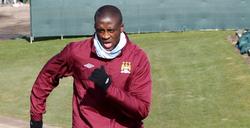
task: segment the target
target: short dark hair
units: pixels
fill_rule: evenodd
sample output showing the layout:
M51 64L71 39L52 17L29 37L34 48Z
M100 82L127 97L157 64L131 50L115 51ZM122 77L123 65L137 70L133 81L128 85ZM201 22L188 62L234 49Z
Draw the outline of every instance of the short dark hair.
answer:
M105 5L101 7L96 11L94 18L95 23L97 19L98 18L104 16L113 16L118 18L120 24L121 22L122 24L123 20L122 15L120 9L115 6L111 5Z

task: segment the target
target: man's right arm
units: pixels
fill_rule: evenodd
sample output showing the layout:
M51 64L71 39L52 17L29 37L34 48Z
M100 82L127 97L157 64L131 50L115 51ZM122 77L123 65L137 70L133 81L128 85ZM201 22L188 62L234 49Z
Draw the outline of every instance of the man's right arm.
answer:
M46 109L46 100L50 93L59 83L59 79L63 77L69 76L72 74L71 69L69 58L69 50L70 45L67 45L61 52L50 59L40 72L32 88L31 93L30 100L30 104L31 128L41 128L38 126L41 126L42 122L42 115L45 113ZM36 124L38 127L33 126Z

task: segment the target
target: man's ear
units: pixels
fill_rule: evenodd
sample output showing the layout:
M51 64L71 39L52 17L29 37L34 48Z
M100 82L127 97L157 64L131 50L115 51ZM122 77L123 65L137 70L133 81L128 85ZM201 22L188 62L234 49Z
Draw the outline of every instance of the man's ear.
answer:
M120 27L121 32L124 32L124 24L122 23Z

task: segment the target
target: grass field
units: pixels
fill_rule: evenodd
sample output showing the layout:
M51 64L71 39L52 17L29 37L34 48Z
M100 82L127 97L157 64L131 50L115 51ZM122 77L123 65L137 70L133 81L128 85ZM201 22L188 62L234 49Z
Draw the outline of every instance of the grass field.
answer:
M165 33L137 34L129 35L130 38L144 49L149 55L152 67L153 83L153 101L150 115L145 121L145 128L250 128L250 84L249 80L250 76L250 67L241 56L237 53L232 45L226 41L226 37L234 32L230 31L208 31L204 32L193 31L189 32ZM29 121L29 96L32 85L39 71L49 58L58 52L69 42L75 40L80 40L80 38L75 39L55 40L51 40L41 41L30 44L24 40L20 40L0 41L0 114L4 116L11 116ZM44 117L44 122L67 128L71 127L71 109L72 87L72 78L66 78L61 80L61 84L51 94L47 102L47 112Z

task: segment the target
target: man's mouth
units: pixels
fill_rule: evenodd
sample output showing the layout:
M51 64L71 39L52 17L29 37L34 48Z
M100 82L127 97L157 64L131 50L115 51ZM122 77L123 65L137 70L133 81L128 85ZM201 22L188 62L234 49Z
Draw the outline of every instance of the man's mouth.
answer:
M103 42L104 48L108 50L112 47L112 43L110 42Z

